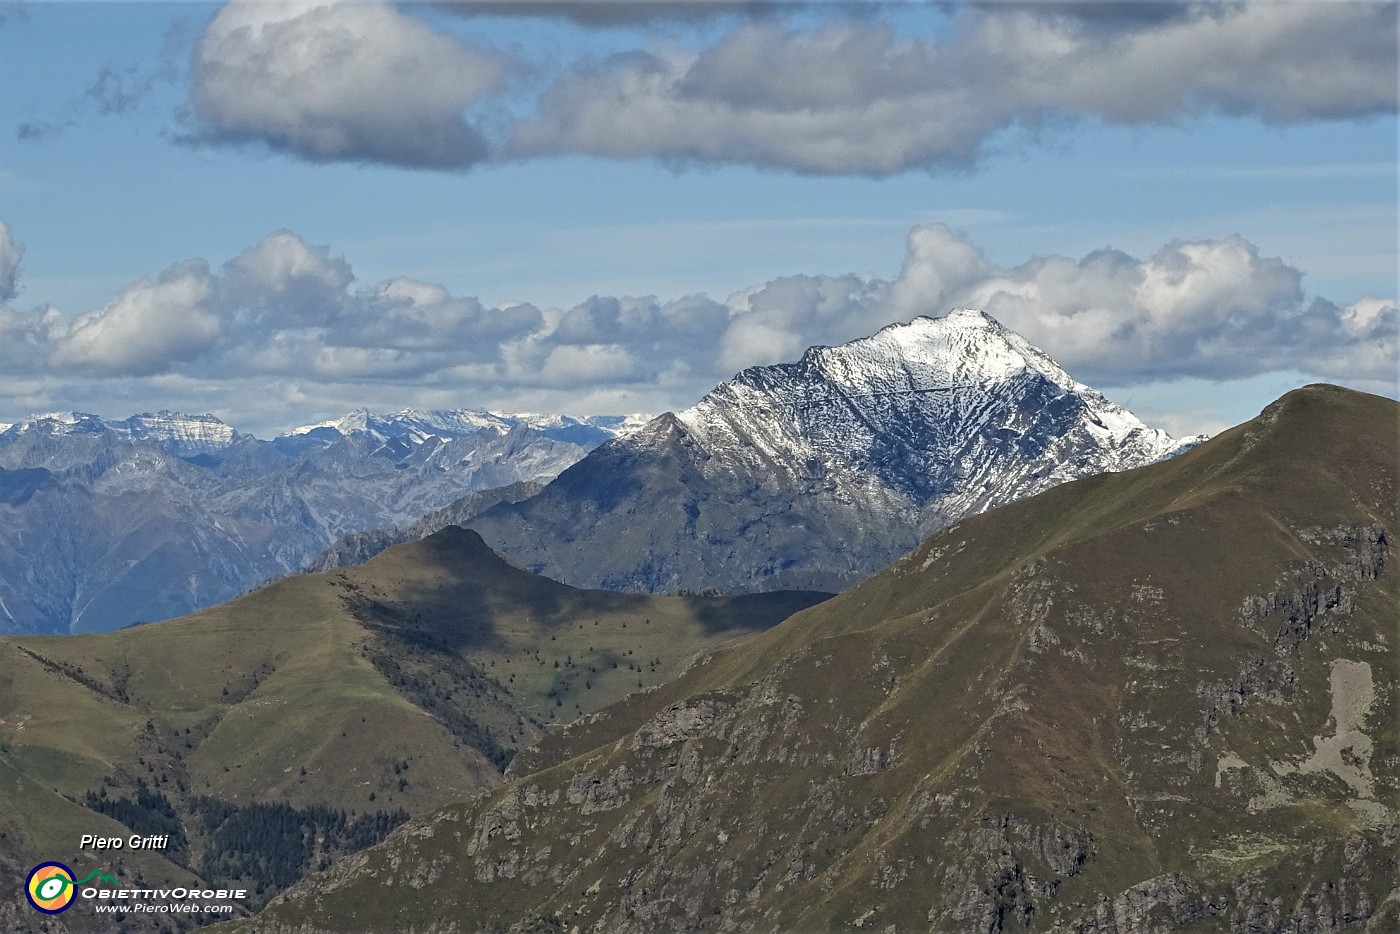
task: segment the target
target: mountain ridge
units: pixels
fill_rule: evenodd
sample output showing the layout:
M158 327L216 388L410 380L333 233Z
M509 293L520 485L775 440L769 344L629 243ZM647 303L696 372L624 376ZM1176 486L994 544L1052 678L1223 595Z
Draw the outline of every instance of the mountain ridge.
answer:
M501 413L469 409L422 410L406 408L393 413L375 413L364 407L335 419L295 427L262 441L294 438L329 429L341 435L376 434L381 438L411 436L419 442L432 435L447 438L469 435L487 428L504 433L522 424L560 440L600 442L640 427L649 417L637 414L584 416ZM79 411L54 411L29 414L12 423L0 423L0 435L15 428L15 435L40 428L53 434L96 433L110 429L126 440L145 440L172 444L171 450L184 456L212 451L229 445L237 435L257 436L237 430L212 414L190 414L163 409L116 419Z
M260 915L229 930L313 934L352 922L358 931L569 926L614 932L845 929L1123 932L1391 930L1399 921L1400 741L1388 716L1400 694L1395 664L1397 587L1390 546L1396 521L1400 410L1394 401L1323 385L1291 392L1255 418L1168 462L1073 481L950 526L865 582L746 641L705 655L677 679L573 724L512 763L509 782L482 800L450 806L324 874L306 878ZM425 901L407 885L460 877Z
M810 348L798 362L750 368L715 388L693 407L659 417L631 434L598 447L527 501L493 507L471 522L494 546L529 568L575 584L657 592L716 587L737 592L786 587L839 590L898 556L935 528L1078 476L1139 466L1188 450L1199 438L1176 441L1072 378L1045 355L980 311L962 309L942 318L918 318L835 348Z
M87 862L72 828L124 837L159 819L182 844L165 853L131 854L110 868L129 883L133 874L183 885L241 882L261 896L325 860L374 842L364 834L494 787L511 755L547 729L672 676L694 654L763 628L830 595L773 594L739 598L657 597L579 590L529 574L492 552L476 533L452 526L421 540L388 548L366 564L325 574L290 576L188 617L98 635L0 637L0 794L0 866L59 859ZM12 917L8 900L0 900L0 929L27 930L27 916ZM89 914L81 929L105 930L101 915ZM250 823L259 833L235 834Z

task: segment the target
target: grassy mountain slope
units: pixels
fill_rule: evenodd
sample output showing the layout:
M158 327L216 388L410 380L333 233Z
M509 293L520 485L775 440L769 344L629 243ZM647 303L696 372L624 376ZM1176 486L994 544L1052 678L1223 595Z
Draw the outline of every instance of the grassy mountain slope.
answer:
M1396 523L1400 409L1393 401L1317 385L1286 395L1257 418L1172 461L1075 482L949 528L868 581L741 644L715 651L677 680L561 731L512 765L513 780L482 799L449 807L292 889L257 918L232 927L254 931L683 930L1077 931L1082 932L1395 930L1400 921L1396 887L1400 760L1396 723L1399 591L1390 549Z
M190 847L173 863L150 856L132 869L166 881L228 870L200 862L222 846L204 821L213 803L236 808L278 802L300 810L328 807L360 815L403 810L415 815L494 787L514 750L537 740L549 724L566 721L674 676L692 654L767 627L825 595L792 593L740 598L654 597L577 590L524 572L495 556L476 534L453 527L420 541L389 548L364 566L283 579L225 605L181 619L99 635L0 639L0 776L0 855L26 866L50 857L90 864L96 856L76 852L78 837L113 825L112 835L130 835L92 810L89 792L114 801L138 800L143 792L164 797L186 828Z

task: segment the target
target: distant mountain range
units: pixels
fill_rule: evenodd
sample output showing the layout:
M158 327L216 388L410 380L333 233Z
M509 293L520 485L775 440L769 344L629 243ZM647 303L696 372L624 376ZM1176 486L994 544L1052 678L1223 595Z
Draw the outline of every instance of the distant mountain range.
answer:
M919 318L839 347L813 347L798 362L747 369L688 409L655 418L500 415L460 410L375 415L364 410L262 441L212 418L163 412L114 421L68 412L28 418L0 433L0 632L90 632L172 617L231 598L262 581L305 566L330 569L451 524L469 523L495 548L522 567L576 586L651 592L839 591L889 563L935 529L1072 479L1142 466L1187 450L1200 439L1175 440L1074 379L1037 348L977 310L959 309L939 319Z
M55 412L33 415L17 423L0 425L0 443L13 443L25 436L43 434L53 438L111 433L114 438L130 442L152 442L168 452L184 457L210 454L232 445L237 434L234 429L211 415L189 415L163 411L136 415L123 420L112 420L89 414L72 412Z
M957 523L861 584L756 636L710 652L677 679L554 732L513 761L502 788L410 823L376 847L302 881L257 917L233 922L229 932L683 931L1076 932L1082 933L1399 931L1400 738L1395 728L1399 587L1391 550L1397 525L1400 409L1393 400L1315 385L1290 393L1254 419L1164 463L1078 480ZM963 442L1000 440L1001 418ZM711 422L676 418L675 438Z
M889 563L935 529L1076 478L1131 469L1179 454L1203 439L1175 440L1074 379L1041 351L979 310L961 309L937 319L922 317L839 347L813 347L796 363L751 368L713 390L692 408L660 416L633 433L600 446L529 499L495 506L469 522L495 548L527 568L579 586L659 592L689 590L842 589Z
M265 442L213 418L162 412L117 421L80 413L50 413L24 419L0 431L0 632L55 633L105 631L138 622L169 618L230 599L271 577L294 570L343 535L414 520L476 491L551 478L600 443L632 428L643 420L621 416L590 418L409 410L385 417L359 411L334 422L301 428Z
M383 445L385 453L410 452L427 444L449 439L470 437L483 432L502 435L518 428L530 429L549 439L590 449L610 439L641 427L649 418L638 415L575 417L564 415L517 414L507 415L461 409L424 411L406 409L392 415L378 415L362 408L339 419L296 428L272 441L284 452L297 453L309 448L331 444L345 437L373 439Z

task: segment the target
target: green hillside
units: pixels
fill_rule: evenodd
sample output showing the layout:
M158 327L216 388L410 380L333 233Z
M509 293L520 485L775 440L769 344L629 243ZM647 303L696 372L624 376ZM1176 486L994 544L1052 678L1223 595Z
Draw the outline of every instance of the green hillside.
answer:
M1321 385L1290 393L1255 419L1178 458L1130 472L1074 482L943 531L874 578L741 644L716 650L678 679L553 735L512 765L513 780L476 801L452 805L293 889L235 931L895 931L1397 931L1400 750L1396 727L1400 589L1390 551L1397 520L1400 407L1393 401Z
M751 597L660 597L581 591L526 573L500 559L473 533L452 527L425 540L390 548L363 566L283 579L227 604L185 618L101 635L0 639L0 858L21 867L17 881L42 858L87 867L106 855L77 852L80 833L126 836L173 814L188 843L170 859L125 851L121 871L155 880L245 881L265 897L292 879L291 869L317 868L375 839L400 820L493 788L516 750L539 739L545 730L672 677L697 652L765 628L826 595L786 593ZM253 840L252 827L290 822L302 829L291 839ZM84 925L81 906L58 918L71 927Z

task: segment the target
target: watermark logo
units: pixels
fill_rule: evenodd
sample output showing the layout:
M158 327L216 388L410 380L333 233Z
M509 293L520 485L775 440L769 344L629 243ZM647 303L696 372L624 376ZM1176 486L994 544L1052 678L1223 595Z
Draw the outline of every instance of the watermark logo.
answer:
M95 913L231 914L236 907L228 901L248 898L247 889L171 887L167 888L128 887L115 877L101 870L94 870L78 880L72 870L61 862L47 861L31 870L26 880L26 896L33 909L46 914L57 914L66 910L79 898L92 903ZM215 899L221 904L206 904Z
M36 911L48 914L58 914L70 907L76 897L76 884L73 872L66 866L57 862L44 862L32 869L27 878L25 890L28 901Z
M76 880L71 869L62 863L50 861L37 865L28 875L25 890L27 899L33 908L46 914L58 914L71 906L81 887L96 879L116 886L117 881L114 877L96 869L81 880ZM90 888L82 894L86 897L98 894L100 890Z

